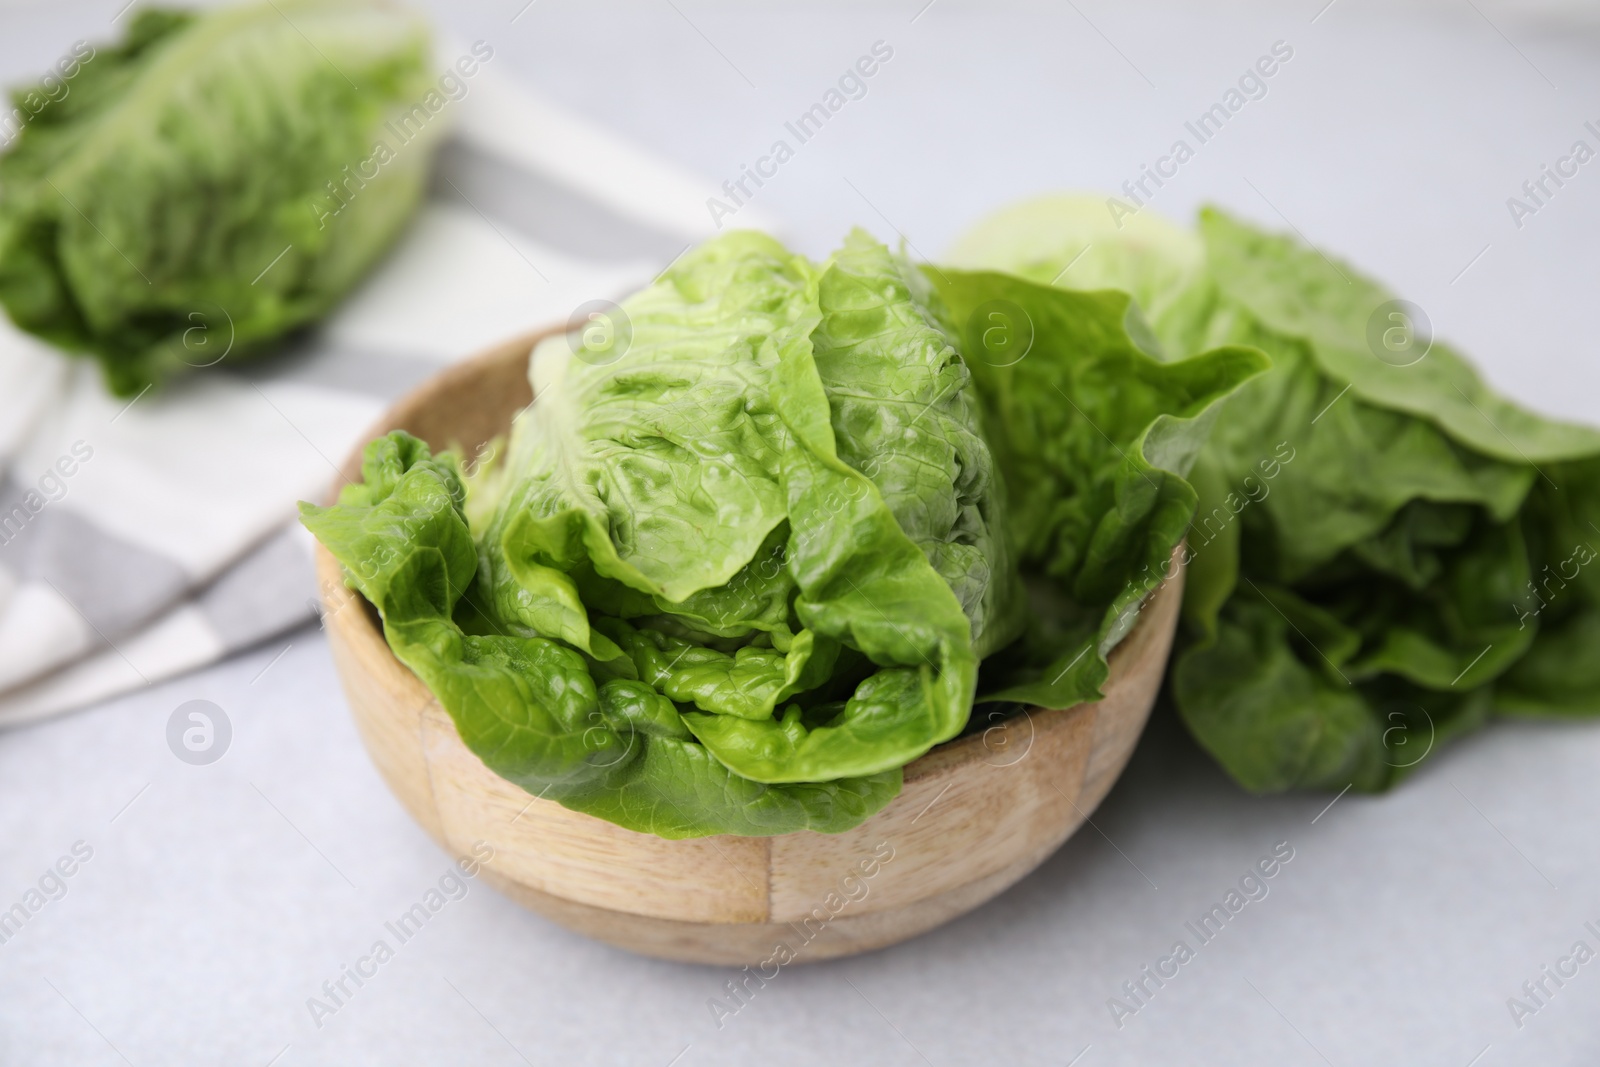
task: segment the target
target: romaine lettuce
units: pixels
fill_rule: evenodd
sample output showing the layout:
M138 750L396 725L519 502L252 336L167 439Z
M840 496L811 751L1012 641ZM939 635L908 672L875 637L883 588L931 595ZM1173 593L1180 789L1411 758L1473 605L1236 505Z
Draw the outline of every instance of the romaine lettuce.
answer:
M362 485L347 487L334 508L301 507L304 519L382 616L388 643L451 713L463 740L494 771L534 793L631 828L670 837L847 830L894 797L904 765L967 727L983 662L985 698L1064 705L1098 697L1108 654L1162 576L1195 504L1183 476L1219 399L1266 364L1261 354L1234 347L1169 365L1140 352L1127 333L1128 299L1115 294L1083 296L996 275L917 270L859 231L819 265L756 233L729 233L683 256L656 283L624 302L631 341L622 352L577 335L545 344L578 347L514 425L502 457L462 484L454 460L399 432L369 446ZM969 357L983 345L981 308L998 300L1034 320L1039 340L1025 360L1001 372Z
M0 163L0 303L15 324L67 350L98 358L110 389L127 396L176 371L258 351L266 343L321 316L357 282L397 235L419 203L443 118L408 126L404 140L383 127L430 100L429 33L417 17L373 0L277 0L196 14L145 8L132 13L127 37L119 46L103 48L66 83L67 93L35 113Z
M1368 341L1369 322L1392 298L1379 285L1287 237L1266 234L1214 210L1204 211L1195 237L1144 214L1124 234L1109 224L1100 200L1055 198L997 215L958 245L956 259L1074 286L1106 281L1138 292L1169 358L1223 342L1255 346L1271 356L1272 369L1230 399L1193 473L1201 497L1188 545L1187 637L1170 677L1178 709L1202 745L1243 785L1260 791L1302 786L1379 790L1402 778L1444 739L1480 724L1491 714L1600 714L1592 651L1600 634L1600 568L1589 567L1600 533L1600 431L1541 418L1496 395L1461 356L1439 341L1404 359L1381 358ZM1064 272L1088 244L1097 254Z

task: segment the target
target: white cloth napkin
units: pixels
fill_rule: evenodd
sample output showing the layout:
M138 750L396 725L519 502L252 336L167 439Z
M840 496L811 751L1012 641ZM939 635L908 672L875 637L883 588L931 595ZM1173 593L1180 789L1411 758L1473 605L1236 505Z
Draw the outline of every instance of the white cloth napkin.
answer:
M343 460L389 402L445 365L519 332L563 321L585 300L621 297L714 230L704 202L714 189L540 99L493 70L484 70L454 109L455 132L443 150L430 197L398 247L332 317L290 352L237 367L224 363L128 401L107 395L91 362L64 356L0 319L0 681L0 727L36 720L192 669L300 626L316 616L308 537L293 520L296 500L320 498Z

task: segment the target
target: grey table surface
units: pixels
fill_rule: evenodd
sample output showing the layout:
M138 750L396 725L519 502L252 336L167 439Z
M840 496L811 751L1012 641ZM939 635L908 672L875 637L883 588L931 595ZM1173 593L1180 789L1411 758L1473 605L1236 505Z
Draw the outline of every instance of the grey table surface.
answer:
M977 912L909 943L850 961L788 969L720 1028L708 1008L728 973L635 958L569 933L473 883L319 1028L306 1005L442 875L449 861L394 802L362 751L320 633L308 629L253 654L55 721L0 735L0 907L10 905L62 857L90 852L53 901L0 949L0 1062L8 1064L739 1064L1410 1064L1449 1067L1600 1062L1600 964L1584 966L1520 1021L1506 1003L1582 942L1600 949L1600 728L1589 724L1500 724L1441 752L1391 796L1246 796L1161 712L1095 820L1025 881ZM942 0L863 6L714 5L694 0L599 6L550 1L434 5L436 18L463 38L489 38L525 80L552 98L712 180L735 176L879 39L895 50L870 87L758 193L798 248L821 255L854 223L933 255L984 211L1021 195L1058 188L1114 189L1161 153L1276 40L1294 49L1263 99L1252 102L1157 194L1154 207L1182 218L1212 200L1361 263L1418 304L1506 390L1544 411L1600 423L1600 368L1592 325L1600 263L1600 163L1587 166L1519 229L1505 202L1600 120L1600 21L1549 4L1532 15L1482 1L1398 6L1356 1L1170 6L1099 1L999 8ZM45 66L74 38L102 36L119 3L0 7L0 76L9 81ZM191 698L216 702L234 725L225 758L198 768L175 759L164 738L170 713ZM1220 935L1202 946L1187 928L1280 842L1294 857ZM1107 1005L1181 939L1196 955L1130 1016Z

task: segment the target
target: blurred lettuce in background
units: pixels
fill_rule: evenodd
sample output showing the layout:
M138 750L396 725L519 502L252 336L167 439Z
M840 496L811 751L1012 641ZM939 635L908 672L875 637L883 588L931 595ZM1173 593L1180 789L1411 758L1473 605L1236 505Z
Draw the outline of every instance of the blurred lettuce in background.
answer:
M1168 359L1221 343L1246 344L1268 353L1273 368L1229 398L1191 478L1201 497L1188 542L1187 632L1170 674L1177 709L1200 743L1243 785L1258 792L1298 787L1383 789L1407 774L1445 738L1479 726L1491 715L1593 715L1600 705L1600 431L1541 418L1492 392L1461 354L1416 332L1416 313L1374 282L1288 237L1264 233L1215 209L1202 212L1197 233L1180 229L1144 210L1116 225L1102 198L1061 196L1016 205L979 224L951 253L955 265L1008 270L1043 283L1080 289L1115 287L1135 294Z
M363 0L281 0L198 13L145 8L134 13L122 43L96 51L62 82L54 77L13 94L28 123L0 161L0 303L15 324L67 350L97 358L111 391L127 396L184 369L259 352L273 340L325 314L377 261L417 208L444 124L425 103L432 86L429 29L402 8Z

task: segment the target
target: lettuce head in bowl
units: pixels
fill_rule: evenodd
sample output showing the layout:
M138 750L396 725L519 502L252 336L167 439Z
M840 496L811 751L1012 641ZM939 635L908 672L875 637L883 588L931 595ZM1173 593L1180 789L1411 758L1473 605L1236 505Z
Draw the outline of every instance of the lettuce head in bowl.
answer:
M388 645L446 708L464 744L500 777L574 810L667 838L849 830L897 794L903 766L967 729L974 707L1068 706L1098 697L1110 652L1128 631L1192 518L1196 494L1184 477L1220 399L1267 365L1259 351L1230 346L1163 364L1133 339L1146 332L1123 293L1070 293L1000 274L916 268L859 230L819 264L758 233L728 233L687 254L621 307L625 332L554 338L557 371L518 417L503 448L464 479L460 458L397 430L367 446L362 483L345 486L335 506L302 505L303 521L341 563L347 581L379 611Z

